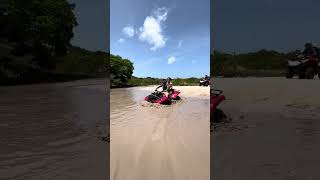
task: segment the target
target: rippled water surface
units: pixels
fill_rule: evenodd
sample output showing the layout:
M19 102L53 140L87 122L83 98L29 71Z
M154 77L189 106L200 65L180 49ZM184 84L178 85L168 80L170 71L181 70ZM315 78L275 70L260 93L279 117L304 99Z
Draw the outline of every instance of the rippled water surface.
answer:
M17 180L22 179L26 180L31 179L75 179L79 180L86 179L107 179L108 159L108 143L99 140L98 137L106 135L108 115L107 97L107 87L106 80L86 80L65 83L34 85L4 87L0 87L0 179L13 179Z

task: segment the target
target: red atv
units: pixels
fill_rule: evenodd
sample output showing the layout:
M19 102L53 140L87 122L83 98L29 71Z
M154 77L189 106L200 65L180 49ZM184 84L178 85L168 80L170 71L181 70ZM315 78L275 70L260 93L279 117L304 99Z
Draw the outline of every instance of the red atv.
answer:
M295 75L298 75L299 79L313 79L315 75L318 75L320 79L320 62L318 57L305 57L300 53L301 54L297 53L296 54L291 56L291 59L288 60L287 70L286 74L286 78L292 79Z
M219 90L213 90L213 92L211 92L210 105L210 110L212 122L221 122L226 116L221 110L217 109L217 107L220 103L226 99L224 95L223 96L223 91Z
M164 93L159 91L155 91L149 95L144 98L144 100L152 103L157 103L161 104L170 105L172 102L172 100L179 100L181 99L179 95L180 93L180 91L178 90L173 90L173 93L171 94L171 98L167 97Z

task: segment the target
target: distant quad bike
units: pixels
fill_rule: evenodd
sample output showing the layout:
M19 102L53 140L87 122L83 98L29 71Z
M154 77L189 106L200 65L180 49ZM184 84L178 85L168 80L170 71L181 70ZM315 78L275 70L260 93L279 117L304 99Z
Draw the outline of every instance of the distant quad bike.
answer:
M313 79L315 75L318 75L319 79L320 77L320 63L319 58L306 58L302 55L298 55L297 57L290 60L288 60L288 65L286 74L286 78L292 79L295 75L298 75L299 79Z
M201 80L200 79L199 86L209 86L210 84L210 80Z

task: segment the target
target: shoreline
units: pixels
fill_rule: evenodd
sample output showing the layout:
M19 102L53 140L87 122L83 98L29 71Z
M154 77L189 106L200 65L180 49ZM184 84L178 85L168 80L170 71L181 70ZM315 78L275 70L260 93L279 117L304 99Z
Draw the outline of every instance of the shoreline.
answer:
M77 84L79 81L79 86L99 85L100 85L104 84L102 82L100 83L100 81L105 81L105 84L108 88L108 78L86 78L84 79L78 79L62 81L45 82L37 83L28 83L22 84L4 85L0 85L0 89L5 88L23 87L28 86L38 86L55 85L62 85L66 83L69 84L67 83ZM99 82L99 83L88 84L87 82L91 82L91 81L95 82ZM82 83L80 82L85 82L87 83Z

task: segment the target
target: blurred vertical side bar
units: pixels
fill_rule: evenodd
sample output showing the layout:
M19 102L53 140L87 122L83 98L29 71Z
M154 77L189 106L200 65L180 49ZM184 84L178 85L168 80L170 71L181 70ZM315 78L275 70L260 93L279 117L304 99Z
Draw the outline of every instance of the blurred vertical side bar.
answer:
M214 0L213 0L211 1L210 2L210 76L213 77L214 77L213 68L214 61L213 58L213 51L214 53L213 46L214 46L213 41L214 34L213 31L214 22L213 21L213 10ZM212 149L213 151L212 145L213 147L213 143L212 141L213 139L210 132L210 179L211 180L213 180L213 156L212 156L213 154ZM210 130L211 132L211 112L210 114ZM211 105L211 101L210 99L210 103ZM211 92L210 95L211 97ZM210 85L212 86L214 85ZM211 88L213 87L209 87Z
M107 105L108 103L107 112L107 133L108 131L107 139L108 143L107 144L107 167L106 171L107 179L109 180L110 178L110 140L110 103L110 0L106 0L107 2L107 9L106 7L107 13L107 28L106 26L107 32L107 50L109 57L107 65L109 68L106 69L108 69L107 88Z

